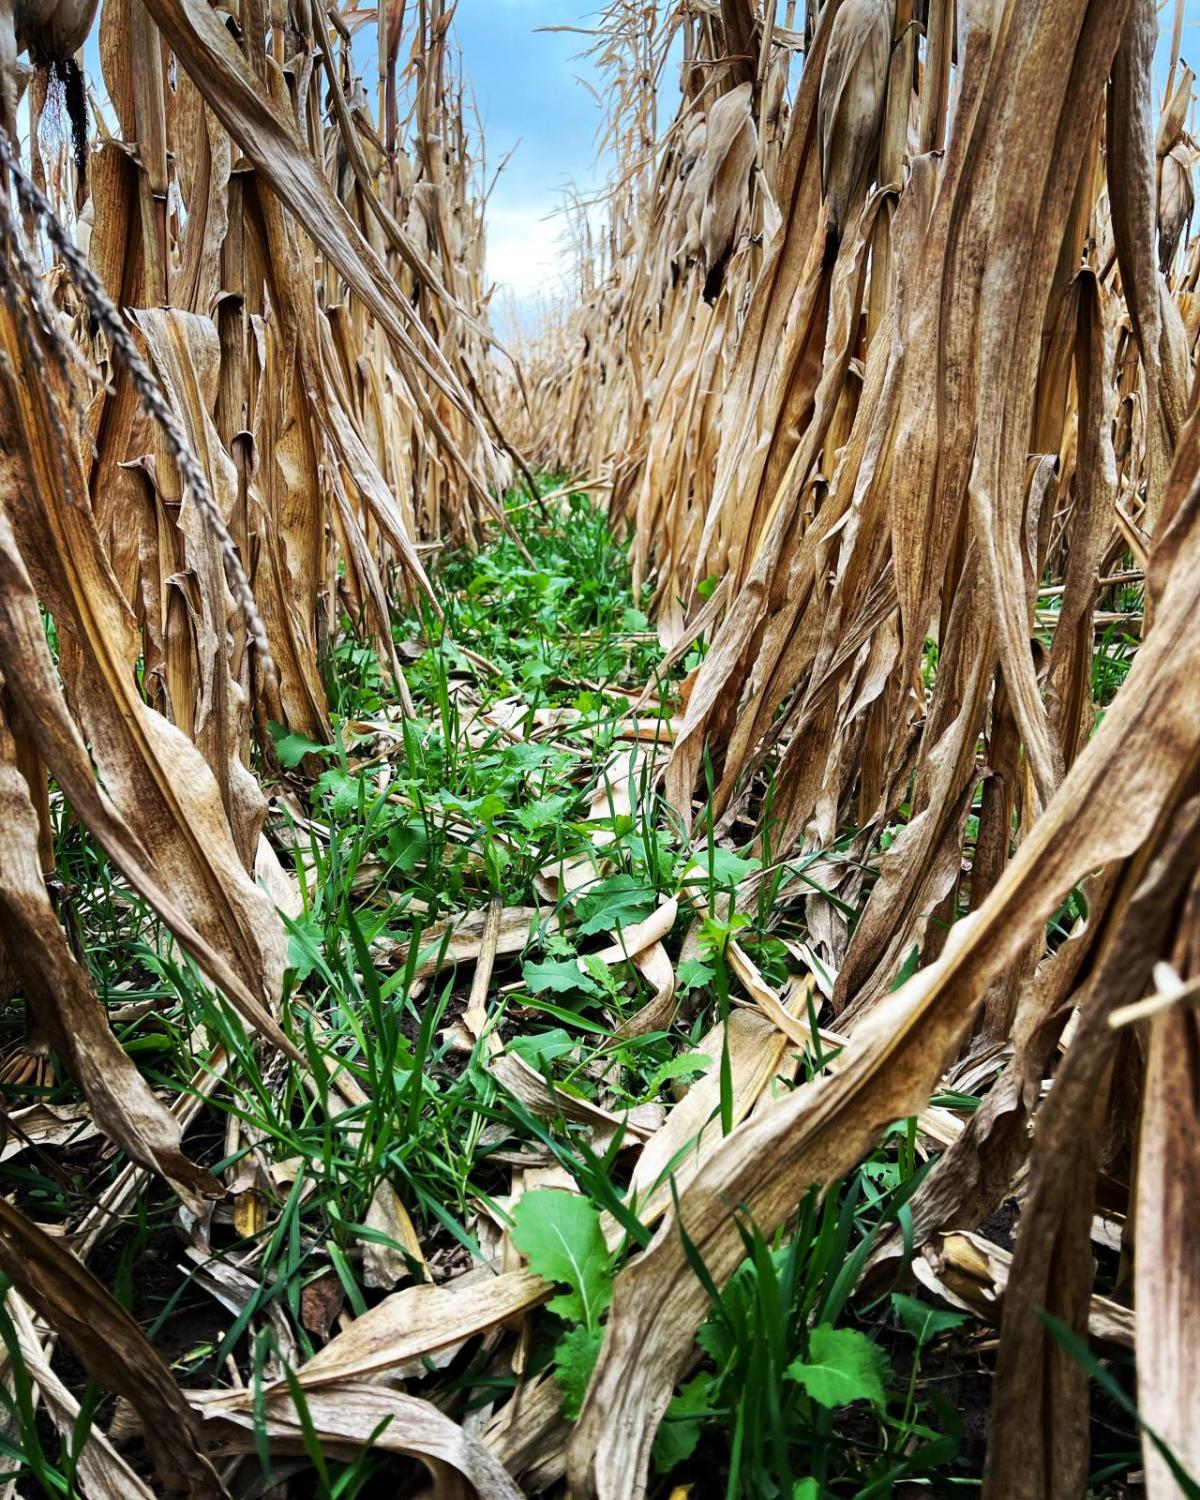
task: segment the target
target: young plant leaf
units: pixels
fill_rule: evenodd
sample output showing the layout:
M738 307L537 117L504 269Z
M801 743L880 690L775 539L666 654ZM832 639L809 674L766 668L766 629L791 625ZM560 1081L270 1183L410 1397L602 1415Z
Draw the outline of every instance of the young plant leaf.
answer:
M699 988L711 983L715 976L714 968L697 958L685 958L680 961L677 970L677 985L680 990L686 992Z
M659 1474L668 1474L693 1454L699 1442L702 1430L701 1414L710 1406L709 1377L702 1373L686 1383L671 1400L654 1440L651 1456L654 1469Z
M654 910L657 900L654 890L643 881L628 873L618 873L596 884L577 901L576 912L581 922L579 931L582 936L589 936L611 930L617 930L643 920Z
M512 1239L515 1246L527 1259L532 1270L549 1281L565 1285L570 1290L553 1298L547 1306L568 1321L582 1324L594 1332L612 1297L612 1277L608 1253L595 1204L579 1195L555 1189L537 1189L523 1195L514 1209Z
M886 1404L885 1380L891 1376L886 1354L874 1343L859 1331L820 1324L812 1329L807 1360L793 1362L786 1371L787 1375L801 1384L814 1401L827 1408L843 1407L859 1400L866 1400L880 1412Z
M584 973L572 959L561 960L550 959L540 962L529 961L524 964L523 975L526 986L535 994L550 992L560 994L583 993L589 995L598 995L603 992L594 978Z
M914 1298L901 1293L892 1293L891 1300L903 1326L914 1339L919 1350L939 1334L960 1326L969 1320L967 1315L931 1307Z
M562 1394L562 1414L572 1421L577 1417L599 1354L602 1338L601 1332L580 1325L571 1329L559 1342L555 1350L555 1377Z
M311 754L323 756L329 754L331 747L317 743L301 734L284 732L281 726L273 722L268 726L275 742L275 753L280 765L286 769L293 769L298 766L305 756Z

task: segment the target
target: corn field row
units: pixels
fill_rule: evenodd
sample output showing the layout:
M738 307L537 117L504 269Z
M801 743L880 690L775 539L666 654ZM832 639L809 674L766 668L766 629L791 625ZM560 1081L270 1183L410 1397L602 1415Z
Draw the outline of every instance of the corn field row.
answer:
M747 1258L748 1231L784 1245L807 1194L841 1183L906 1120L925 1166L896 1219L856 1259L846 1294L904 1284L992 1326L984 1497L1194 1493L1200 1470L1200 635L1200 431L1194 366L1200 315L1183 3L1163 10L1166 88L1156 76L1156 0L684 0L664 6L606 0L588 44L605 83L602 146L618 164L601 213L572 219L574 290L505 348L492 330L485 265L487 171L447 0L392 0L381 8L153 0L0 0L0 330L0 996L25 1017L0 1085L5 1159L45 1161L86 1122L116 1166L52 1226L15 1175L0 1200L10 1450L18 1429L84 1434L72 1483L87 1497L247 1494L258 1465L296 1454L270 1494L336 1494L294 1474L383 1453L393 1493L625 1497L785 1492L663 1478L659 1426L698 1367L697 1333ZM248 1070L361 1149L377 1078L297 971L296 944L338 833L305 802L324 765L411 809L426 662L462 618L436 565L497 545L539 585L532 548L575 490L602 496L610 533L628 547L635 635L604 749L580 751L589 712L487 688L504 671L462 640L441 703L438 779L449 786L451 721L469 762L513 743L581 757L545 826L572 824L517 880L502 806L446 815L467 880L397 963L418 1029L453 961L459 1048L482 1079L613 1169L597 1232L612 1304L570 1315L595 1343L576 1401L534 1351L557 1276L524 1247L522 1193L578 1194L557 1149L508 1161L500 1211L474 1209L468 1267L443 1265L445 1226L381 1169L319 1288L362 1260L374 1293L310 1351L292 1341L300 1305L260 1297L291 1179L246 1110L219 1111ZM507 961L540 950L604 989L606 1045L683 1034L698 959L719 975L709 1070L665 1106L617 1106L599 1062L595 1100L514 1049ZM119 1038L119 994L99 991L57 852L69 826L112 867L119 921L179 945L232 1030L189 1030L202 1066L171 1090ZM206 1388L182 1381L102 1270L105 1241L152 1199L167 1202L241 1330ZM1093 1489L1091 1368L1113 1348L1133 1352L1141 1449L1134 1489ZM613 888L625 825L674 841L683 875L625 918L588 917L588 890ZM375 717L345 711L328 665L340 649L378 664ZM685 872L742 851L703 901ZM982 1232L1007 1202L1017 1205L1011 1252ZM224 1203L241 1247L224 1256L208 1236ZM423 1130L417 1105L383 1125L389 1141ZM856 1493L797 1471L796 1495ZM376 963L347 948L371 1004ZM679 65L678 111L664 119L665 78ZM455 1385L425 1381L466 1349ZM763 944L736 934L757 907ZM767 973L773 932L789 972Z

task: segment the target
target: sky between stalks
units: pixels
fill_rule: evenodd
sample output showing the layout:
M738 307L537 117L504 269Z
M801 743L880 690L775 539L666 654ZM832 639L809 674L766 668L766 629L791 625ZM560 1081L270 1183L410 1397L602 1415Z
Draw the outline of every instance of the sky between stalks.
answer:
M460 0L455 22L465 70L473 88L486 139L490 173L515 146L487 205L487 273L498 284L495 310L503 324L508 303L522 319L533 316L540 301L570 291L561 210L565 190L571 187L585 199L602 189L609 163L596 160L595 135L600 118L594 92L602 81L585 52L591 38L580 33L596 25L598 9L584 0ZM1200 0L1186 0L1182 55L1200 73ZM1175 0L1159 4L1161 30L1157 62L1159 93L1165 87ZM677 100L677 68L667 68L663 86L672 92L658 112L661 123L671 120Z

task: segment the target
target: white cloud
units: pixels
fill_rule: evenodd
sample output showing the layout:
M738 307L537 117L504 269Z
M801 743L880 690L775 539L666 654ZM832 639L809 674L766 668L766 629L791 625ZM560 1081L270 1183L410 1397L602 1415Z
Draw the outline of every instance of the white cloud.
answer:
M554 213L555 201L548 198L516 199L505 203L498 190L489 202L486 217L487 249L487 273L490 280L509 290L518 303L561 294L568 288L571 269L571 257L563 240L563 219Z

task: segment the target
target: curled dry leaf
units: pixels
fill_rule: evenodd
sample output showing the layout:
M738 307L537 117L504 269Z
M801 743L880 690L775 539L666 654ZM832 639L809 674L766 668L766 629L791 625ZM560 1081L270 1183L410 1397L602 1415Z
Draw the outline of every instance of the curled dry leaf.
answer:
M91 1377L103 1388L125 1397L140 1417L147 1446L164 1485L200 1500L226 1493L207 1457L200 1424L164 1362L132 1318L64 1246L53 1239L0 1198L0 1266L27 1303L66 1340Z
M723 1047L728 1048L731 1089L730 1108L735 1125L751 1113L762 1100L769 1098L772 1081L784 1071L789 1044L787 1036L762 1016L747 1010L736 1010L730 1015L727 1028L715 1027L697 1044L697 1051L710 1059L702 1075L671 1110L662 1126L647 1140L640 1154L630 1183L630 1197L643 1223L652 1223L666 1213L672 1202L672 1178L677 1191L683 1191L722 1140L720 1070L718 1063Z
M482 1333L540 1304L554 1289L539 1277L522 1270L480 1279L462 1287L453 1282L440 1286L418 1284L395 1292L355 1320L298 1370L298 1378L306 1390L379 1375Z
M67 1443L74 1440L81 1411L79 1403L51 1367L50 1356L36 1330L29 1308L20 1296L12 1293L6 1300L6 1309L14 1323L21 1356L62 1439ZM153 1493L114 1447L108 1436L93 1422L77 1459L77 1478L85 1500L153 1500Z
M420 937L420 952L413 978L428 978L445 966L476 961L483 950L489 909L485 907L447 920L423 931ZM507 907L502 910L495 942L494 956L509 956L523 952L535 932L553 933L557 927L557 919L551 911L535 907ZM396 943L380 949L380 957L387 963L402 965L406 961L408 945Z
M198 1212L205 1198L222 1196L219 1182L183 1154L180 1126L146 1083L116 1039L87 973L73 956L49 900L37 854L37 822L27 783L18 767L9 727L0 713L0 938L20 981L30 1015L78 1083L99 1128L138 1162L153 1168L171 1181Z
M661 903L648 918L613 932L614 941L608 946L588 956L606 965L611 965L627 960L634 960L645 950L656 944L671 931L678 913L678 900L673 897ZM579 962L582 968L585 961L581 958Z
M98 1134L97 1127L85 1111L73 1106L56 1106L39 1102L21 1108L0 1113L0 1130L4 1138L0 1147L0 1163L32 1147L59 1146L84 1142Z
M464 1482L479 1500L522 1500L521 1492L492 1453L429 1402L370 1384L350 1382L305 1392L306 1415L324 1452L351 1461L366 1447L415 1457L427 1468L439 1494L462 1496ZM194 1391L187 1396L204 1431L228 1453L255 1453L257 1427L261 1420L273 1447L301 1455L305 1453L305 1430L288 1393L268 1394L264 1416L256 1415L253 1391L215 1392Z
M1192 221L1195 204L1195 192L1192 177L1192 152L1181 143L1176 143L1163 160L1159 199L1158 228L1159 270L1165 274L1169 274L1174 265L1180 243Z
M489 1072L532 1113L546 1119L561 1119L590 1127L597 1149L603 1150L618 1131L623 1131L628 1142L644 1139L649 1132L633 1118L612 1113L588 1101L554 1087L516 1053L506 1052L491 1058L487 1064Z
M999 1323L1012 1263L1012 1254L979 1234L960 1231L934 1236L925 1246L912 1267L918 1282L953 1305L964 1309L992 1324ZM1088 1324L1090 1333L1097 1339L1128 1348L1134 1345L1134 1316L1131 1310L1109 1299L1094 1295L1089 1303Z
M649 1001L619 1026L614 1035L623 1039L667 1029L674 1018L678 1007L675 968L667 951L661 942L656 942L633 955L633 961L641 976L654 987L654 993Z
M534 1494L562 1479L565 1468L565 1447L571 1426L562 1415L562 1392L552 1375L542 1374L523 1386L515 1399L500 1409L487 1423L480 1434L481 1442L525 1488L527 1493Z

